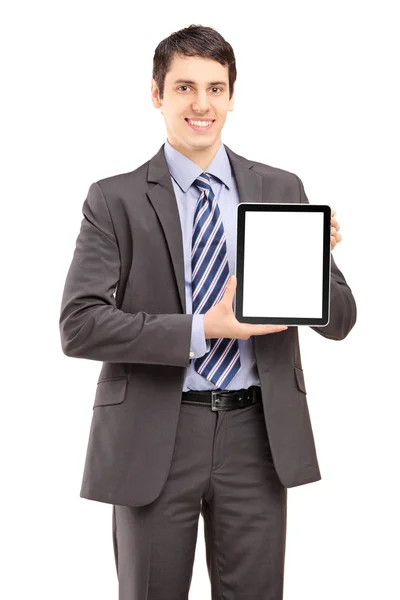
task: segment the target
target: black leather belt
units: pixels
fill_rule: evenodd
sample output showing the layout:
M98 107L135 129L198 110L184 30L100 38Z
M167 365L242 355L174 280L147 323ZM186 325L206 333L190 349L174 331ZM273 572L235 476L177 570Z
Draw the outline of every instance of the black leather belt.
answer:
M260 386L251 386L247 389L235 390L220 390L188 391L182 393L182 402L190 404L209 406L213 411L222 410L229 410L238 408L242 408L261 401L262 399Z

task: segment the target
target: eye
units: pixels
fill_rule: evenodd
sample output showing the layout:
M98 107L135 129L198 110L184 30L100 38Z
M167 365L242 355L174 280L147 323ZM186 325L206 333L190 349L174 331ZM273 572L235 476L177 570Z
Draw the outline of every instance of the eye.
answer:
M183 86L180 86L176 89L181 90L183 88L189 88L189 86L185 85L181 85ZM223 92L222 88L218 87L214 87L210 89L215 90L219 90L221 94L222 90Z

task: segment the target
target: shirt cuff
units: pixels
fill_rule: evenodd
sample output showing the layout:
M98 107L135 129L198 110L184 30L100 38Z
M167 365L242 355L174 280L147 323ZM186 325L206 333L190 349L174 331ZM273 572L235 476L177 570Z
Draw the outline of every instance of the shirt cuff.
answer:
M193 314L192 327L190 350L190 359L198 358L202 356L210 350L211 340L205 338L204 327L204 314Z

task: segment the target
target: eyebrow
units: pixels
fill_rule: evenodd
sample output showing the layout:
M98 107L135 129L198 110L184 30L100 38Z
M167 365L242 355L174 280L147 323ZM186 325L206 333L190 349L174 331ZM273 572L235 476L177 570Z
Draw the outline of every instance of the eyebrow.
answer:
M191 80L190 80L179 79L174 82L174 85L178 84L196 84L196 82ZM215 81L213 82L209 82L208 86L209 85L213 86L217 85L221 85L225 86L227 85L226 82L222 81Z

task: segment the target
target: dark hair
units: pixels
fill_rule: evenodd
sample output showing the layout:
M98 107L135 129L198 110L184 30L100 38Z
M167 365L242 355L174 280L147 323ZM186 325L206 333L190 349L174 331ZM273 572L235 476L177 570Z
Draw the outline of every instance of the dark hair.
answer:
M228 65L229 71L229 99L231 98L234 90L234 84L237 74L235 56L231 46L214 28L193 24L188 27L175 32L160 42L155 51L153 59L153 71L152 75L156 82L159 89L160 99L163 99L165 77L170 67L175 54L187 56L198 56L213 59L223 65Z

